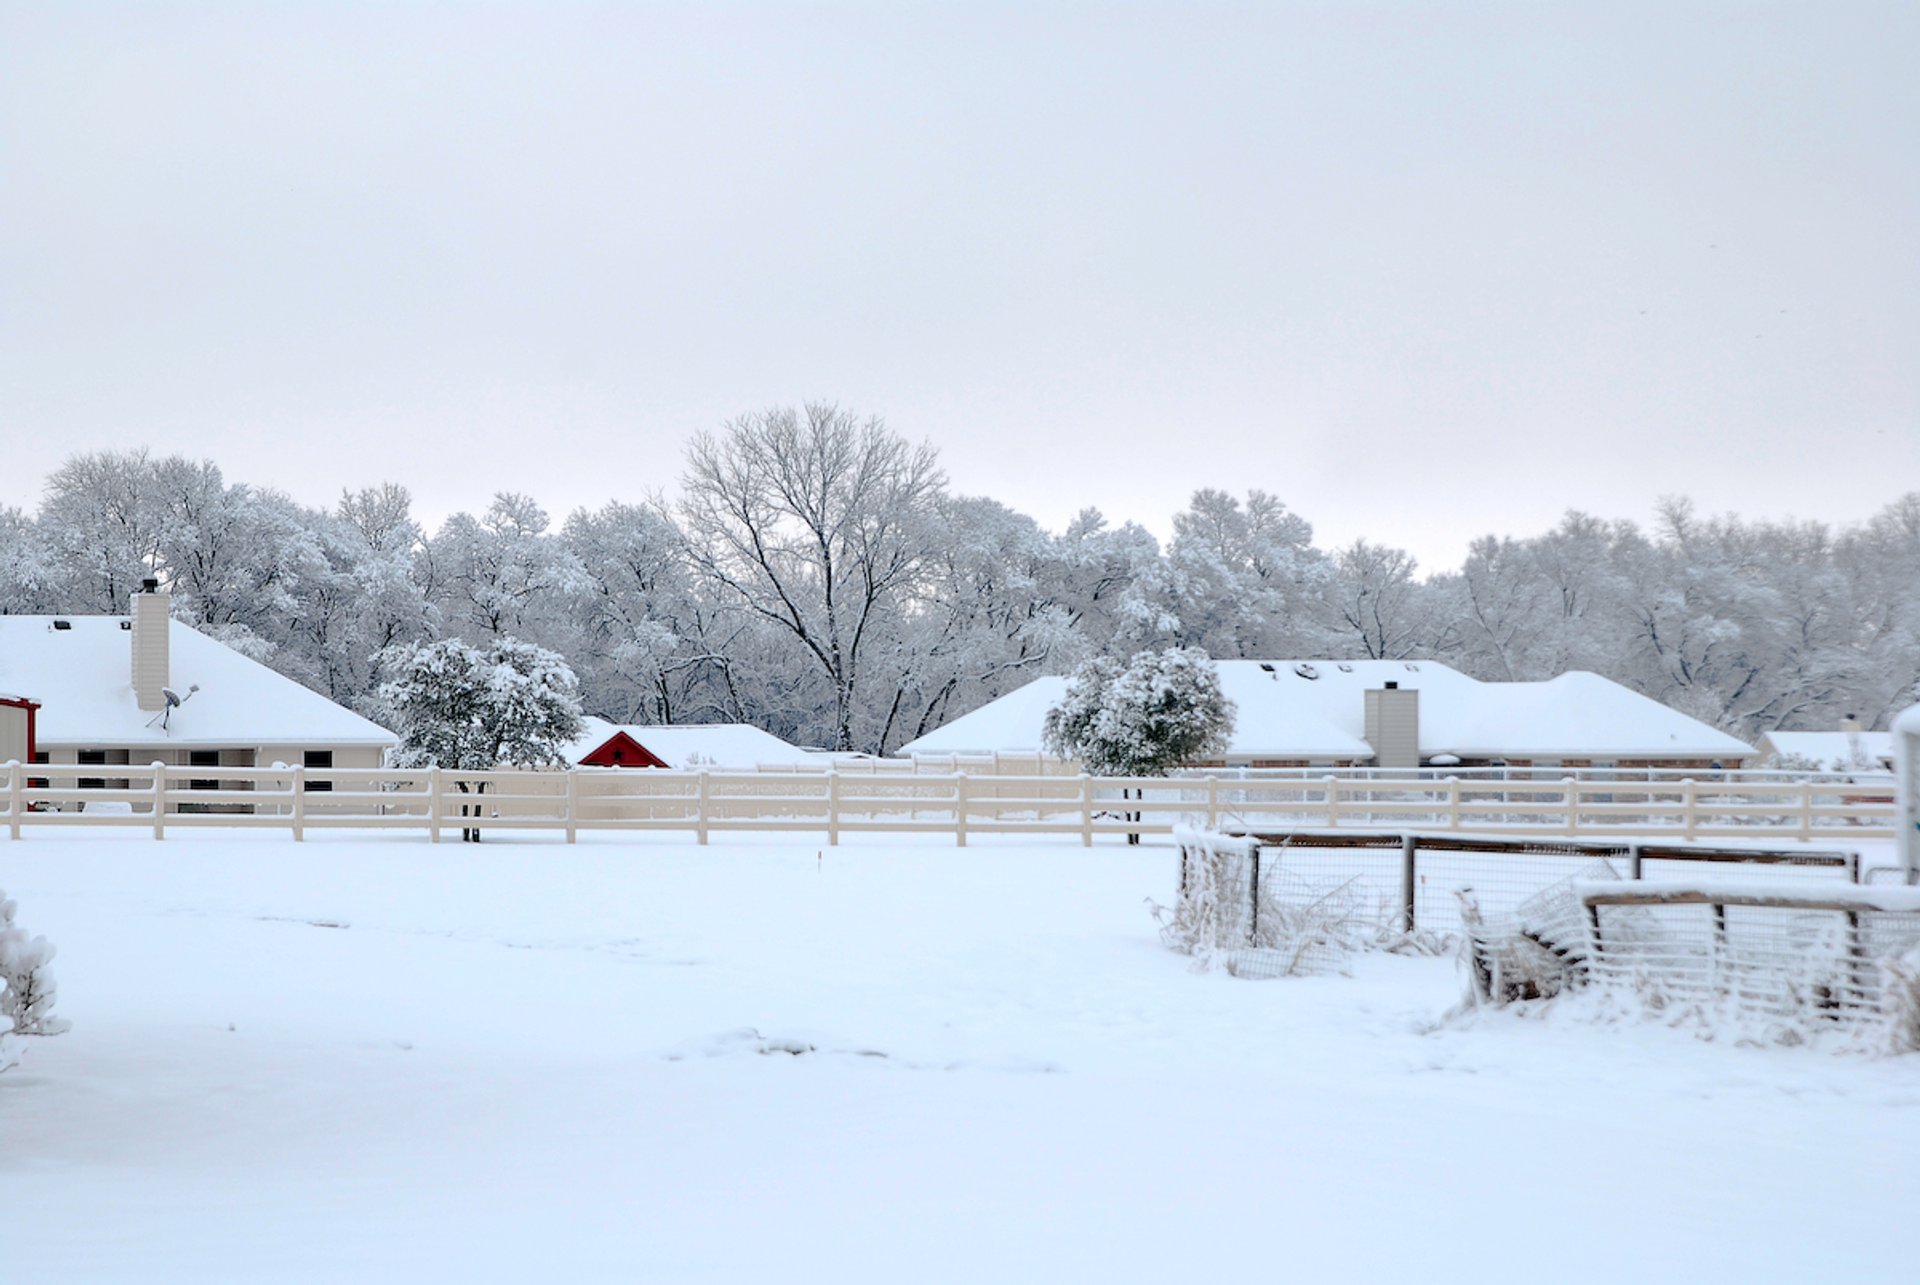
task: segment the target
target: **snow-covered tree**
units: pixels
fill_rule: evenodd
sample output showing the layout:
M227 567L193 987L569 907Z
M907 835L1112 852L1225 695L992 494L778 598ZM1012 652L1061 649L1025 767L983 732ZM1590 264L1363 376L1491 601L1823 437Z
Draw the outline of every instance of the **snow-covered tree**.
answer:
M1232 732L1236 709L1224 695L1213 660L1196 648L1138 652L1125 662L1098 656L1076 669L1058 706L1047 714L1044 736L1048 750L1066 757L1078 758L1092 774L1106 776L1158 776L1184 764L1222 753Z
M557 653L504 636L479 649L451 638L428 644L402 644L383 660L389 678L380 693L402 739L392 758L396 766L480 771L502 766L564 766L563 748L582 732L577 681ZM467 829L462 838L478 842L479 830ZM467 782L456 782L465 793Z
M1179 766L1223 752L1229 740L1237 710L1223 693L1213 661L1197 648L1139 652L1124 662L1108 657L1095 657L1073 672L1060 704L1047 713L1043 742L1051 752L1081 761L1089 773L1101 776L1160 776Z
M831 741L836 749L853 749L870 648L889 635L882 618L902 608L907 593L939 545L940 532L927 518L945 480L931 446L910 444L874 417L863 421L837 406L810 402L802 411L780 408L734 420L719 434L700 434L690 446L680 511L688 556L708 585L734 608L766 623L823 682L831 707Z

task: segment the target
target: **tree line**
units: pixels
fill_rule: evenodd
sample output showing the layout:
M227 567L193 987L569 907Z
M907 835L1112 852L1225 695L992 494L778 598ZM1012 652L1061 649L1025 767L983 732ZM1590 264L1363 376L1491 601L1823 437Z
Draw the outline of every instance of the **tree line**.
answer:
M120 613L146 576L171 589L176 616L348 707L382 718L383 658L399 645L453 637L481 647L512 638L554 650L575 671L585 709L622 723L748 721L802 744L886 752L1039 674L1066 672L1088 657L1192 646L1220 658L1434 658L1486 680L1539 679L1577 668L1596 671L1734 734L1831 725L1850 712L1875 725L1920 695L1920 491L1851 526L1701 516L1684 498L1663 501L1651 526L1571 512L1546 534L1478 539L1460 571L1422 577L1412 555L1362 539L1342 549L1317 547L1310 523L1269 492L1197 491L1164 545L1143 527L1086 509L1057 533L989 498L953 494L932 448L834 405L814 404L743 416L691 442L675 492L577 510L557 525L532 497L507 492L426 532L403 486L387 483L344 494L331 509L308 508L273 490L226 480L216 463L137 451L76 454L50 475L37 513L0 507L0 612Z

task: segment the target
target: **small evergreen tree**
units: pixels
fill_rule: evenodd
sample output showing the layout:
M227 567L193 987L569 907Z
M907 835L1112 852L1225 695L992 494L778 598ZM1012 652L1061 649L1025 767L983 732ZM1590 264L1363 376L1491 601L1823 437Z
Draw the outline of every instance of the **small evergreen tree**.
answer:
M55 954L54 946L43 937L31 936L14 921L18 904L0 892L0 1036L8 1030L24 1035L52 1035L68 1030L68 1022L50 1013L57 993L48 965Z
M1198 648L1141 651L1125 662L1098 656L1076 670L1059 705L1048 713L1044 733L1046 747L1056 754L1080 759L1090 774L1101 776L1160 776L1183 764L1224 751L1234 723L1235 706L1224 696L1213 661Z
M578 684L572 671L555 652L504 636L477 650L456 639L391 648L381 659L391 677L380 690L402 738L392 760L400 767L436 766L465 771L489 770L504 764L520 766L565 766L564 748L582 729ZM463 829L462 840L479 842L478 829ZM455 782L463 793L470 789L466 781ZM473 792L484 793L483 782Z

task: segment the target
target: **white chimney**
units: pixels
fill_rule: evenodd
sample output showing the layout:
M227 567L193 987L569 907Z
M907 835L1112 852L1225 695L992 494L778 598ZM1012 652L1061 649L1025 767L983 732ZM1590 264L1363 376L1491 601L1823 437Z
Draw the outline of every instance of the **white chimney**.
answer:
M1386 682L1383 689L1369 689L1364 692L1364 738L1375 751L1375 766L1386 768L1408 768L1420 766L1418 690L1402 688L1395 682Z
M158 591L157 579L143 581L142 591L131 597L131 642L132 684L139 710L159 711L165 708L163 690L170 682L169 630L170 626L170 596Z

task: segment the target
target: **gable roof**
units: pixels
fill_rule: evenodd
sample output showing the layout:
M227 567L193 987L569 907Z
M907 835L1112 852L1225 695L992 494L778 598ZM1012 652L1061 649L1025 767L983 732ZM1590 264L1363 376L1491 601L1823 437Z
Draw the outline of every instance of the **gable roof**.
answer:
M677 769L704 766L743 769L764 765L823 766L822 758L749 724L618 725L592 715L583 719L583 733L564 752L567 761L577 765L607 743L622 735L669 767Z
M393 733L179 621L169 621L170 684L184 693L194 683L200 688L162 724L152 711L138 709L132 685L131 635L120 616L0 616L0 689L23 692L39 703L38 744L103 747L390 746L398 741ZM67 621L70 628L55 630L54 619Z
M1235 724L1225 753L1228 758L1301 758L1361 760L1372 758L1373 750L1356 732L1343 729L1316 710L1288 701L1288 693L1255 663L1216 662L1223 692L1236 706ZM1064 695L1068 680L1062 676L1041 677L901 747L900 754L1041 753L1045 717Z
M1752 751L1746 744L1595 673L1571 672L1543 682L1485 683L1432 661L1215 660L1224 693L1238 706L1228 759L1371 760L1374 750L1364 741L1365 693L1391 681L1419 692L1419 738L1422 757L1451 753L1464 758L1741 758ZM1066 678L1041 678L902 747L901 754L1038 751L1045 715L1065 691Z

